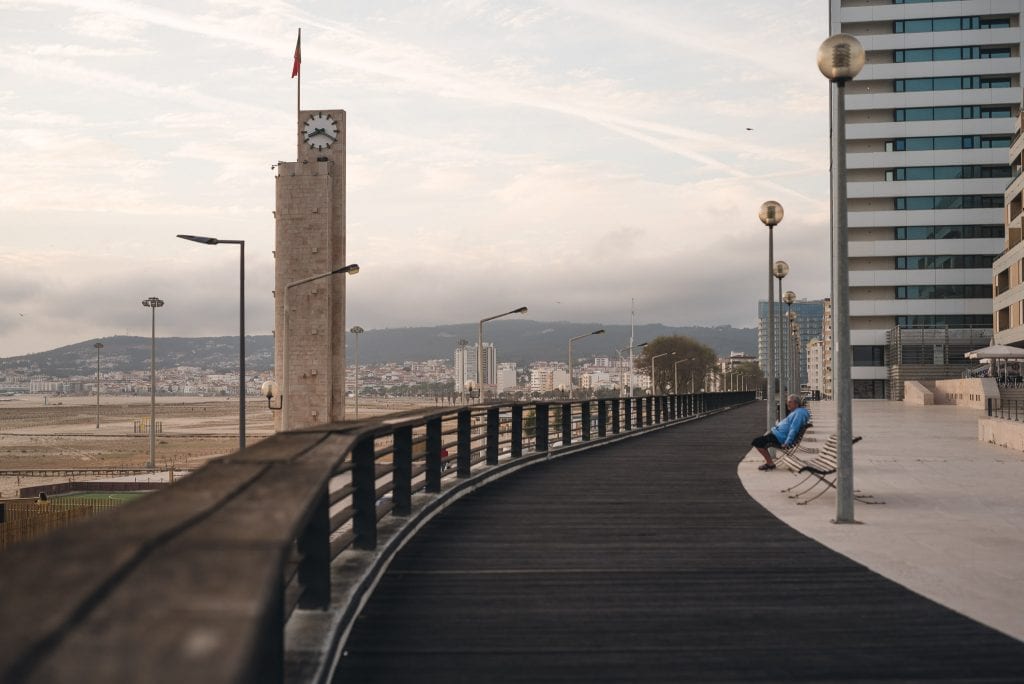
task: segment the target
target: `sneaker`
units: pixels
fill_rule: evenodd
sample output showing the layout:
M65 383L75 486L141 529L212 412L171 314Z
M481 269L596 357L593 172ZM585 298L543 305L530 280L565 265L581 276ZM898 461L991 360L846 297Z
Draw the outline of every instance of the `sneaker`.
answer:
M765 463L758 467L759 470L764 471L768 471L773 470L776 468L775 464Z

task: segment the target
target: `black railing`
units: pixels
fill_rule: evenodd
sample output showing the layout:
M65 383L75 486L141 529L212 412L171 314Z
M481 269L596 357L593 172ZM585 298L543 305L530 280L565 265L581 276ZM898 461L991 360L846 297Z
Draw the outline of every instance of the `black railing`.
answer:
M437 411L398 414L370 421L333 424L273 436L244 450L211 462L178 483L84 523L8 550L0 558L0 619L11 628L0 642L0 681L299 682L329 680L333 659L358 611L397 550L426 521L452 501L495 478L556 455L630 436L755 400L753 391L564 402L494 403Z
M988 398L986 401L986 413L988 417L998 418L1020 422L1024 422L1024 401L1014 400Z

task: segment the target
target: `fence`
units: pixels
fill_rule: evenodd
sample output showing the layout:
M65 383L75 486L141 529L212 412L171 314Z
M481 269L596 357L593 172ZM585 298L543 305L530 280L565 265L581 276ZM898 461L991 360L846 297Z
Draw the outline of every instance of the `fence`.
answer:
M996 399L990 398L986 400L986 413L988 417L998 418L1011 421L1024 422L1024 401L1008 399Z
M0 622L20 624L0 642L0 681L330 682L334 659L347 631L387 565L408 538L445 506L492 480L547 459L754 401L754 392L725 392L568 402L498 403L393 415L370 421L331 424L275 435L248 448L212 462L175 484L98 519L9 550L0 563L0 583L7 595L0 605ZM46 616L45 620L23 620L26 615ZM71 569L55 576L53 567ZM311 641L296 645L304 633Z
M0 552L12 545L38 537L67 526L80 519L91 516L97 512L113 509L122 503L116 500L97 500L93 501L50 499L45 500L8 500L0 503Z

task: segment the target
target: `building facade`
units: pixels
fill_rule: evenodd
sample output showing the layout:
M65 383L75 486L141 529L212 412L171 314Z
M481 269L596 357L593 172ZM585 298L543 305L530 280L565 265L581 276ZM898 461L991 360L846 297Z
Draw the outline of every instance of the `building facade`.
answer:
M1004 251L994 262L992 275L993 295L994 339L997 344L1024 346L1024 244L1021 212L1024 201L1024 176L1021 172L1024 161L1024 139L1021 135L1023 117L1018 113L1016 120L1016 129L1009 152L1009 163L1014 178L1007 187L1005 194L1005 228Z
M465 390L467 381L472 381L476 386L479 372L477 357L477 345L461 344L455 348L454 357L454 391L459 395ZM484 342L483 384L486 393L492 395L496 392L497 364L496 349L492 343Z
M855 397L901 399L904 379L958 376L957 354L961 345L992 334L991 264L1003 248L1004 190L1012 172L1006 161L1021 98L1021 0L906 1L830 0L830 32L856 35L865 49L866 63L860 74L845 86L850 304L853 392Z
M804 300L796 300L792 305L774 303L775 343L775 358L773 366L777 373L781 358L789 358L792 344L788 325L785 321L787 312L792 311L796 316L795 321L798 327L797 350L795 363L786 363L787 370L796 364L799 375L799 383L789 383L794 391L807 382L806 367L806 351L808 342L815 337L819 337L823 325L824 309L824 300ZM758 302L758 356L757 361L762 371L767 372L767 321L768 307L766 301L762 300ZM784 320L782 330L784 345L779 344L779 321Z

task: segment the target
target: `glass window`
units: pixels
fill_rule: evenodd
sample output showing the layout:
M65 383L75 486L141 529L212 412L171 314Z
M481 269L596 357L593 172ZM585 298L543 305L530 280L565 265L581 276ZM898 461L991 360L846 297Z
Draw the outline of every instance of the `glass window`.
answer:
M852 355L852 364L855 366L884 366L884 346L868 345L851 345Z
M998 76L996 77L986 77L980 79L980 88L1007 88L1011 87L1011 78L1007 76Z
M1010 47L982 47L979 51L979 57L982 59L1005 58L1011 57L1011 51Z
M1003 107L980 107L980 118L1010 118L1012 114L1009 106Z

